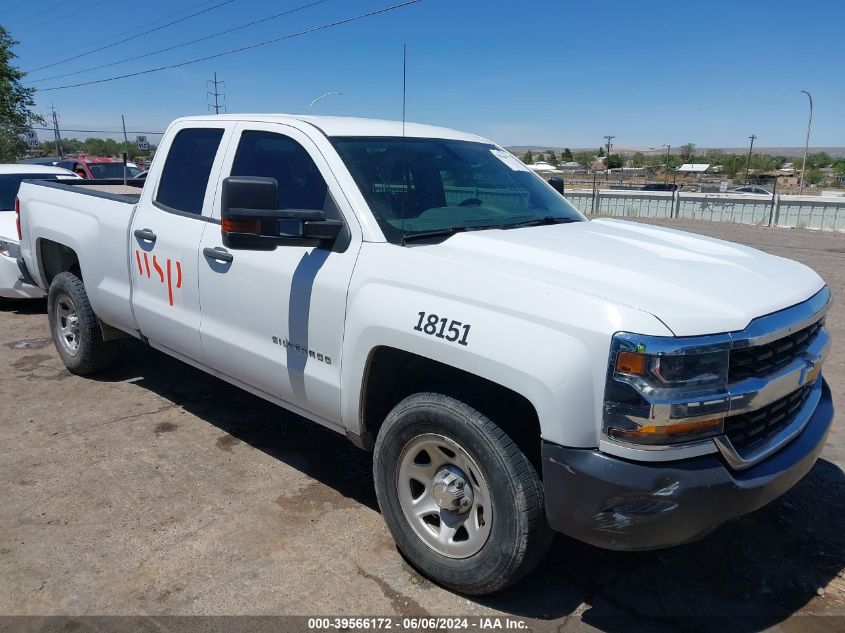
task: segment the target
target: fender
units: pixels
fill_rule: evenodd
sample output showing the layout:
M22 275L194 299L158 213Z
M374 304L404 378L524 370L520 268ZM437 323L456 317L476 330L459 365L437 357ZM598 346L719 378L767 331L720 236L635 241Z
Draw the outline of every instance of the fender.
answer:
M672 335L662 323L650 314L541 282L496 273L496 284L478 284L478 267L435 256L436 248L403 247L387 244L364 243L350 287L344 343L341 394L342 423L350 434L361 434L361 394L370 355L375 348L387 346L428 358L486 379L523 395L537 410L543 439L563 445L577 447L597 447L606 365L594 361L608 356L610 339L621 321L657 335ZM418 328L422 315L437 315L438 326L431 335ZM446 331L453 322L459 323L461 337L447 336ZM473 287L472 298L466 296L467 287Z

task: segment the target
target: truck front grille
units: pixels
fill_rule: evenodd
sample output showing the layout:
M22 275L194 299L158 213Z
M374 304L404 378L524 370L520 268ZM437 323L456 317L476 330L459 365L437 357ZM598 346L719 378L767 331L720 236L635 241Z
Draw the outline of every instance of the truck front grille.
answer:
M824 324L821 320L794 333L767 344L741 349L733 350L730 355L729 382L734 382L753 377L764 377L785 366L803 353L815 339Z
M789 424L806 400L814 384L808 384L788 395L760 409L746 413L730 416L725 419L725 433L736 449L743 449L766 440Z

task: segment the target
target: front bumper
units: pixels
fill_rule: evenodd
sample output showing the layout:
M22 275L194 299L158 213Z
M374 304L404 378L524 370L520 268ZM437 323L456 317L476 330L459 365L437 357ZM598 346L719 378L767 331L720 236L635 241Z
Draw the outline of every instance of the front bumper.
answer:
M787 491L809 472L824 446L833 418L833 406L829 386L823 382L821 397L815 411L800 434L773 455L745 470L730 470L719 455L712 454L674 462L636 463L595 450L567 448L546 442L542 445L543 475L547 518L552 528L579 540L608 549L625 550L655 549L685 543L702 537L726 521L756 510Z

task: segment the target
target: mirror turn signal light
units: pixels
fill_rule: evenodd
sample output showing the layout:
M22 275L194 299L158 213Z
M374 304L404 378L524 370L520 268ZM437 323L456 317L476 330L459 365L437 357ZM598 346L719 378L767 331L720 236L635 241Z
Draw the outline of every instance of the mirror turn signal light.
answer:
M259 220L237 220L225 218L221 222L222 231L228 233L236 233L259 234L261 231L261 224Z
M622 350L617 353L615 365L616 372L631 375L645 375L647 372L647 359L646 355L638 352L626 351Z

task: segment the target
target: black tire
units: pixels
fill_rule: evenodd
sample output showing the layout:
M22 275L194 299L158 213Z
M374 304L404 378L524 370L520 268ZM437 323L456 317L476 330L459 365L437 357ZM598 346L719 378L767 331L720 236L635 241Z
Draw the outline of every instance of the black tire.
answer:
M502 429L480 412L453 398L433 393L419 393L404 399L390 412L380 430L375 444L374 467L375 486L380 509L401 553L425 576L446 587L464 594L483 594L498 591L520 579L537 565L547 552L554 536L546 522L542 484L532 464ZM492 508L492 521L486 541L479 551L467 557L453 558L436 551L419 536L403 512L398 491L401 454L413 439L431 434L445 437L459 445L478 466L487 485Z
M113 365L117 359L120 347L120 340L104 341L97 317L90 304L82 280L76 275L70 272L63 272L54 277L49 288L47 306L51 335L58 353L67 369L74 374L86 375L104 370ZM73 344L63 342L62 327L67 327L67 319L62 316L67 310L69 304L76 319L78 335L74 352Z

